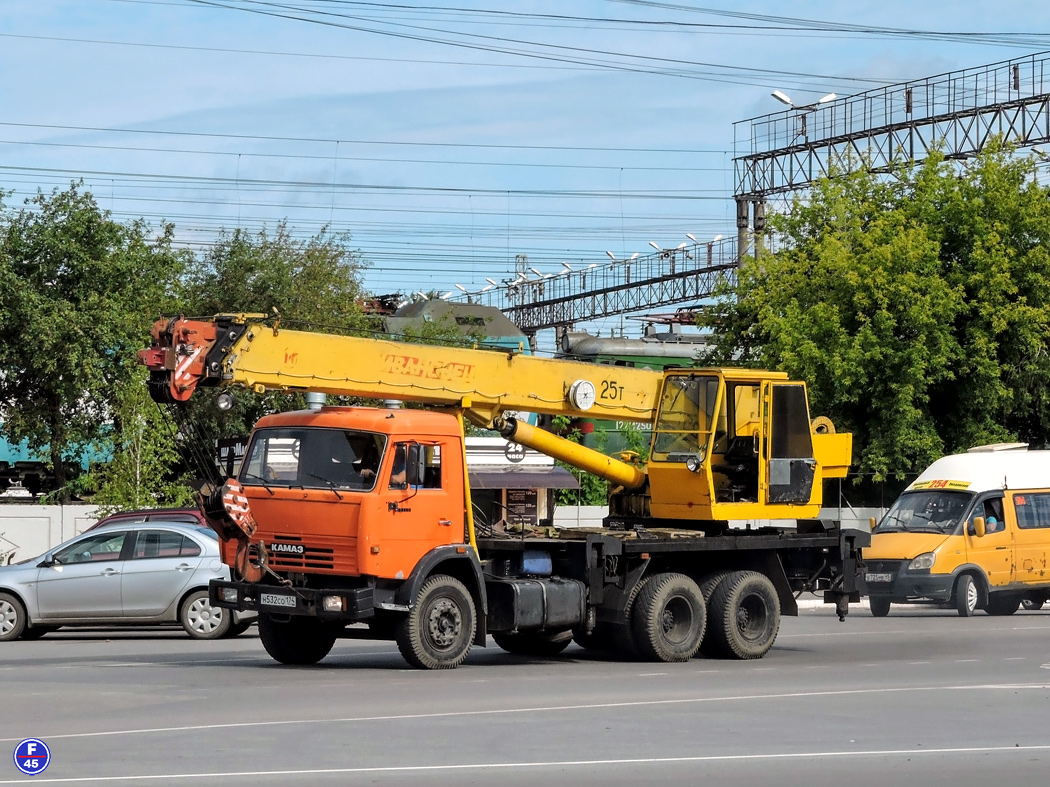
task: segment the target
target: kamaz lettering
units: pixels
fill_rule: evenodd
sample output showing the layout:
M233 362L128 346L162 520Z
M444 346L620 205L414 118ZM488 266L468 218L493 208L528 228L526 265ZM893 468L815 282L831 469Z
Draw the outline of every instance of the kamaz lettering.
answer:
M304 546L300 545L292 544L270 543L269 547L269 551L276 553L288 553L303 554L305 550Z

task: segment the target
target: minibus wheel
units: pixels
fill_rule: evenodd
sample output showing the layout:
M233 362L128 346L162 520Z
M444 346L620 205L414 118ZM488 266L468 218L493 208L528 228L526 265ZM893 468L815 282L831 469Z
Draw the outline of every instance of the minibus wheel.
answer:
M977 608L978 596L978 588L971 575L967 574L962 574L956 582L955 603L958 614L963 617L973 616Z
M886 617L890 611L891 603L888 598L875 596L876 597L869 597L869 606L871 613L874 617Z

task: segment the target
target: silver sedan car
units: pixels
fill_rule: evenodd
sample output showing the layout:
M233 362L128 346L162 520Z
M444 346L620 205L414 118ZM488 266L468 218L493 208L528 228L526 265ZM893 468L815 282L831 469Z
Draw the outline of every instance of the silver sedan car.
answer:
M179 623L192 638L213 639L240 634L253 622L254 613L237 613L210 605L207 586L211 579L230 579L229 569L221 562L217 537L210 529L193 524L158 521L110 524L79 535L40 557L0 567L0 641L37 638L60 627L82 625Z

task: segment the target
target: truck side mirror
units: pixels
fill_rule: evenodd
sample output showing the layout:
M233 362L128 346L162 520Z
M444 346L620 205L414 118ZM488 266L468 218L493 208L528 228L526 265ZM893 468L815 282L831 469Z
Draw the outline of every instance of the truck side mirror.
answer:
M424 484L425 464L425 457L424 446L417 444L413 444L408 447L408 451L406 467L406 482L410 487Z
M874 531L878 524L878 520L874 517L869 517L869 530Z
M973 520L974 533L979 538L986 536L986 522L984 517L977 516Z

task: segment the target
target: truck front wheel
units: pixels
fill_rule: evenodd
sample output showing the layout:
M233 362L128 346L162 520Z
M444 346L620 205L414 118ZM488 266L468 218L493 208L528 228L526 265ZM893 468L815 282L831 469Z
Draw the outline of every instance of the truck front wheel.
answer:
M475 635L476 621L475 607L470 593L460 581L448 575L435 575L425 581L410 612L398 622L395 631L395 640L403 657L411 666L422 669L454 669L465 660Z
M763 657L772 646L779 630L780 616L779 598L772 583L765 575L752 571L735 571L719 583L713 594L711 601L712 618L709 624L708 636L717 655L739 659L755 659Z
M266 652L279 663L290 665L307 665L319 662L331 651L337 636L337 631L334 626L312 618L292 616L288 621L278 621L271 614L261 613L258 620L259 635Z
M675 573L663 573L652 576L645 581L633 605L632 624L635 642L642 657L650 661L673 662L689 661L699 649L706 625L706 605L701 591L696 582L687 576Z

